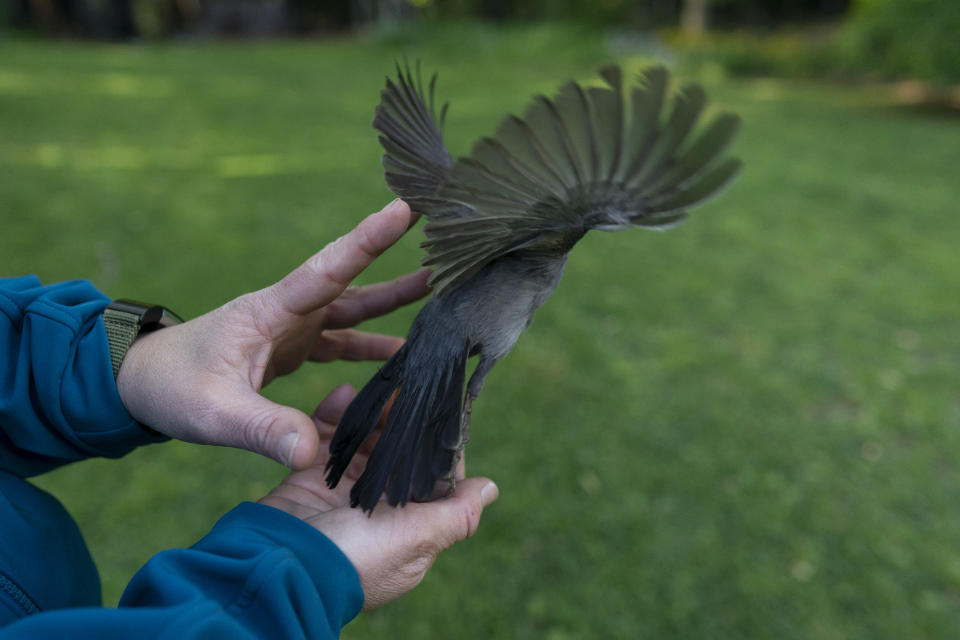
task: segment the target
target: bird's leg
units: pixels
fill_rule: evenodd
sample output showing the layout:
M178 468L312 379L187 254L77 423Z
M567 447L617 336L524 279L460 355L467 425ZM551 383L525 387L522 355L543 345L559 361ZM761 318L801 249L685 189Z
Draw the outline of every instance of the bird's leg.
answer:
M447 498L455 493L456 485L456 471L463 454L464 447L469 438L469 425L473 397L468 393L465 399L464 405L461 413L460 432L460 437L456 446L450 470L444 479L448 481L448 488L446 494Z
M444 478L450 483L446 495L453 495L456 487L456 471L463 454L464 447L469 440L469 432L472 407L472 403L479 395L485 378L495 364L497 360L492 358L486 358L482 356L467 385L464 403L461 413L460 428L460 434L450 470Z

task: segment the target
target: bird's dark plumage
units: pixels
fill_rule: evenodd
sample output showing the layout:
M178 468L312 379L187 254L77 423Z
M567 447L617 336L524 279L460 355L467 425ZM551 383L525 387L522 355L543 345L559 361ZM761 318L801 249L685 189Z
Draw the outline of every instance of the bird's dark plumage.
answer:
M373 120L385 152L383 159L388 187L427 217L424 264L434 268L430 281L435 294L416 318L405 345L362 389L343 416L330 447L327 483L335 487L358 447L373 430L390 396L397 394L382 435L351 494L352 504L370 512L385 492L390 505L433 498L437 480L451 478L466 439L471 405L492 365L508 353L536 310L552 293L560 279L569 249L589 230L620 230L634 226L663 229L683 221L687 210L720 192L740 170L740 160L722 157L739 127L739 117L721 113L694 136L693 132L706 104L705 92L697 85L682 86L668 108L668 72L662 66L646 70L635 85L625 89L620 68L611 65L600 70L606 87L584 87L570 80L553 99L537 95L522 117L507 116L493 136L479 139L468 156L454 161L443 144L442 131L447 105L435 110L435 74L425 91L419 72L398 66L397 81L388 78ZM480 361L463 394L467 357L479 354Z

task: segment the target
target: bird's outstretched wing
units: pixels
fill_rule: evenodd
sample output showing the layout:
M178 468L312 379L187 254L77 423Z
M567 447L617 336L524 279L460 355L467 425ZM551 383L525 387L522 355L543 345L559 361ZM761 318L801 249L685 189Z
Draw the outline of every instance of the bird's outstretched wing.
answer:
M387 77L385 89L381 92L381 101L376 108L373 126L382 133L379 140L385 151L382 161L388 186L396 194L401 197L416 211L428 214L449 206L449 202L436 200L437 189L447 178L453 161L443 142L442 133L448 102L443 105L438 116L435 108L434 93L437 75L432 76L425 94L418 60L415 77L408 65L397 65L397 83Z
M578 238L589 229L615 230L636 226L665 229L685 219L687 210L719 193L742 167L738 159L721 157L740 126L738 116L721 113L694 136L693 132L706 104L706 93L696 84L682 86L667 107L669 73L662 67L652 67L641 74L638 83L625 92L620 68L608 65L599 71L606 87L583 87L570 80L553 99L537 95L522 117L510 116L503 120L494 136L479 139L469 155L451 164L424 164L416 158L438 158L443 141L429 137L425 121L433 122L433 81L430 86L431 107L427 108L422 88L413 91L411 74L401 72L399 86L389 82L383 96L397 104L401 95L409 96L404 122L411 122L407 130L397 126L395 134L382 126L388 182L397 194L407 198L400 189L416 183L413 205L428 215L425 265L435 268L430 281L438 295L468 279L493 259L521 249L549 249L567 237ZM392 167L403 167L403 181L390 174Z

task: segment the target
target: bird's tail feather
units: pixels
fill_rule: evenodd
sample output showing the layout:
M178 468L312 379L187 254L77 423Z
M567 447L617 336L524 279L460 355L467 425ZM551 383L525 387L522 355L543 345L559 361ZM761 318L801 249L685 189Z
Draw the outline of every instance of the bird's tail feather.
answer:
M360 506L367 512L372 511L384 493L390 506L404 505L411 499L421 501L433 499L437 483L450 471L460 439L460 423L468 345L457 337L457 332L441 331L444 311L429 303L421 312L405 344L361 390L344 413L330 446L327 481L328 486L335 487L361 444L373 432L388 400L396 391L396 398L387 416L385 425L363 473L351 490L351 506ZM429 333L420 330L425 324L433 328Z
M329 448L330 457L326 467L327 474L326 483L331 488L336 487L354 455L362 443L373 431L387 402L401 383L407 357L408 347L405 343L381 368L367 383L355 397L342 416Z
M449 471L459 439L459 427L465 369L466 348L451 358L445 358L442 366L432 366L410 374L403 382L382 434L375 447L364 472L351 490L351 506L361 506L364 511L371 511L385 491L390 506L404 505L410 500L428 500L433 497L436 483Z

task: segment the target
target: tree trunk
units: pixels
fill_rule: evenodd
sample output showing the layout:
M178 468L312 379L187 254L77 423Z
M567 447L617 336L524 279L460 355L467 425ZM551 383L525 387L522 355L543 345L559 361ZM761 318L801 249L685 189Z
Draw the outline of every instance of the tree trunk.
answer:
M708 0L683 0L680 22L681 31L686 36L692 38L698 38L705 34L707 28Z

